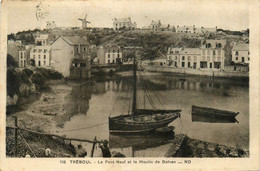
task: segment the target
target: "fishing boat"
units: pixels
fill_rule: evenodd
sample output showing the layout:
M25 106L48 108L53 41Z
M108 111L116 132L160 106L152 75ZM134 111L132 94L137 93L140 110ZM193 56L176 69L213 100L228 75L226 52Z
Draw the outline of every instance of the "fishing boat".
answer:
M239 113L240 112L235 112L224 110L216 109L212 108L202 107L194 106L193 104L192 109L192 115L199 115L207 117L217 118L226 119L234 119Z
M133 77L133 93L132 110L130 114L122 115L113 117L109 117L109 129L110 133L119 133L128 134L135 133L133 134L140 133L146 133L152 131L153 131L159 128L167 127L167 125L179 117L180 117L180 114L181 110L170 110L138 109L136 107L136 99L137 93L136 82L137 82L136 73L137 71L136 60L134 56Z

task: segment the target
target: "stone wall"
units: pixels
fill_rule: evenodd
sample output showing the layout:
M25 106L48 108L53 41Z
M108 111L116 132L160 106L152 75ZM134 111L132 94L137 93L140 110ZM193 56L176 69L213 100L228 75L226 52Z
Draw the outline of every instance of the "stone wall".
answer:
M206 76L223 77L249 77L249 73L247 72L235 72L227 71L209 70L196 69L182 68L176 68L164 66L156 66L142 65L141 68L147 71L158 72L162 72L177 73L181 74L198 75Z

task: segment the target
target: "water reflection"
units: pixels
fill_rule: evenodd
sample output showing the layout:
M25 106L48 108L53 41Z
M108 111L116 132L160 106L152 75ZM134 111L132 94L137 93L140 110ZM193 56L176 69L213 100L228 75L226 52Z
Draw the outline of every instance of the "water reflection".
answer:
M124 148L131 147L136 150L141 150L149 148L155 147L166 144L173 140L175 136L174 132L171 132L167 134L158 134L154 133L147 135L133 135L129 136L123 135L116 135L110 134L109 137L109 142L110 148Z
M169 125L175 127L176 134L182 133L196 139L245 148L249 148L249 93L248 80L239 80L191 76L169 75L159 74L161 75L146 75L142 81L138 76L137 95L137 102L138 108L142 108L151 109L148 99L144 96L143 89L149 90L149 91L157 109L162 109L154 94L157 92L164 109L182 109L181 117L182 123L178 119ZM132 84L133 82L131 77L116 77L100 78L94 81L93 85L85 84L71 85L72 91L70 95L65 98L64 108L67 113L64 117L66 121L63 130L72 130L91 126L99 124L103 124L98 127L93 127L72 132L66 132L67 137L93 139L96 135L98 139L111 139L110 145L114 148L123 148L132 147L142 149L149 148L152 146L160 146L160 144L167 143L168 139L152 137L110 137L108 128L108 124L102 123L108 122L108 117L129 113L130 97L132 93ZM225 124L228 123L234 123L234 121L224 121L214 120L207 118L203 118L191 115L191 105L204 106L212 108L216 108L240 112L237 118L240 124Z

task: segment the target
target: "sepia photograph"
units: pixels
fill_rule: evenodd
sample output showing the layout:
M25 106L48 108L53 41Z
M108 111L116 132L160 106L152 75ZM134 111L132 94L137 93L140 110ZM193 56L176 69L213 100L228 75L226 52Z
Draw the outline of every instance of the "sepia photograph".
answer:
M150 158L168 159L173 158L239 158L249 159L251 155L250 141L252 115L258 116L260 112L250 110L250 97L251 85L251 58L259 58L259 52L252 55L251 51L252 41L250 22L250 4L245 1L211 1L118 1L51 1L47 0L27 1L12 0L3 2L6 26L2 27L6 33L4 48L6 52L4 61L6 80L4 112L5 152L5 158L144 158L138 161L139 164L147 164ZM170 160L162 160L170 163Z

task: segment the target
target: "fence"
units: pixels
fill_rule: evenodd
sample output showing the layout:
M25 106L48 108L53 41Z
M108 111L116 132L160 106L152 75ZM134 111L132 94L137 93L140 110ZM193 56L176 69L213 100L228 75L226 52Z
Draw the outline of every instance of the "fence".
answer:
M35 134L47 136L52 137L56 137L65 140L72 141L76 141L83 142L92 143L91 156L92 158L94 155L94 150L97 143L104 143L104 141L98 141L95 136L94 140L81 139L73 138L69 138L61 136L55 134L51 134L40 132L35 131L19 127L18 126L18 121L17 117L14 117L15 127L10 126L6 126L6 128L13 129L15 130L14 137L15 154L15 157L17 157L18 151L18 145L17 147L18 141L18 130L27 132ZM31 150L29 145L27 143L28 148Z

